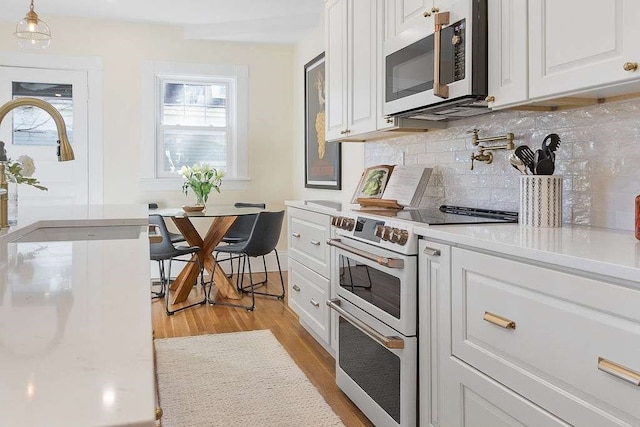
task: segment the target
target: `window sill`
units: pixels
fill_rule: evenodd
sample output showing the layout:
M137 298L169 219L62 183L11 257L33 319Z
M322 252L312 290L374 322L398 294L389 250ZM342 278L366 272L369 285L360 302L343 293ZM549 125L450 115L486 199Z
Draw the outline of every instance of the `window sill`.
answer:
M139 181L140 189L143 191L181 191L184 180L181 178L141 178ZM247 190L250 179L249 177L237 177L235 178L224 178L222 184L221 191L231 190Z

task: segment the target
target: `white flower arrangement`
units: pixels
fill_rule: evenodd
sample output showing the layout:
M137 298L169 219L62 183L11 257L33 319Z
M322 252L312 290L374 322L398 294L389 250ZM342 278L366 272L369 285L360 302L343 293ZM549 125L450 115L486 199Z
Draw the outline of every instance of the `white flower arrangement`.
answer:
M36 170L34 161L29 155L20 155L15 162L11 159L7 159L6 177L9 182L13 182L19 184L23 184L30 185L37 189L46 191L49 189L41 185L38 179L32 177Z
M213 189L220 193L220 187L224 173L223 171L219 171L206 164L195 164L193 167L183 166L179 172L186 181L182 184L182 190L186 196L190 188L196 196L196 204L203 204L207 202L210 191Z

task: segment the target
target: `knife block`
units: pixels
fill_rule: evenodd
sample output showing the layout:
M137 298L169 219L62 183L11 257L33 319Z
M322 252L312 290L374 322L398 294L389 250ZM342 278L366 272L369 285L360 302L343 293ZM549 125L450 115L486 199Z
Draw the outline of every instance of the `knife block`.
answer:
M522 175L520 178L520 202L519 223L524 226L550 228L562 226L562 176L552 175Z

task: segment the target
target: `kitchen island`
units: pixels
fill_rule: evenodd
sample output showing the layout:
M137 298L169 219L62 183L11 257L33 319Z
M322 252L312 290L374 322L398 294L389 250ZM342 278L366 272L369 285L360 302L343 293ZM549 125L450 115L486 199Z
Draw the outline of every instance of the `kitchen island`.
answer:
M146 225L148 221L146 205L134 206L73 206L21 209L18 224L2 232L0 239L0 392L0 426L151 426L155 424L155 391L149 279L149 245Z

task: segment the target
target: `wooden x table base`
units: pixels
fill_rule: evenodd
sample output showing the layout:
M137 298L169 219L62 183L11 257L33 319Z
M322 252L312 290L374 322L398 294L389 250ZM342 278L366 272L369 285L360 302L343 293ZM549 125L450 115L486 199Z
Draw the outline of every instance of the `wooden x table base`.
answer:
M172 304L176 304L186 300L194 284L198 279L199 271L196 257L200 258L200 263L210 274L214 274L213 279L219 295L225 298L238 300L243 297L237 291L235 286L231 283L213 255L213 250L220 242L228 230L236 220L237 216L223 216L214 218L203 240L188 217L172 217L173 222L185 238L189 246L198 246L202 249L191 258L195 262L188 263L171 285L170 289L174 291L173 295Z

